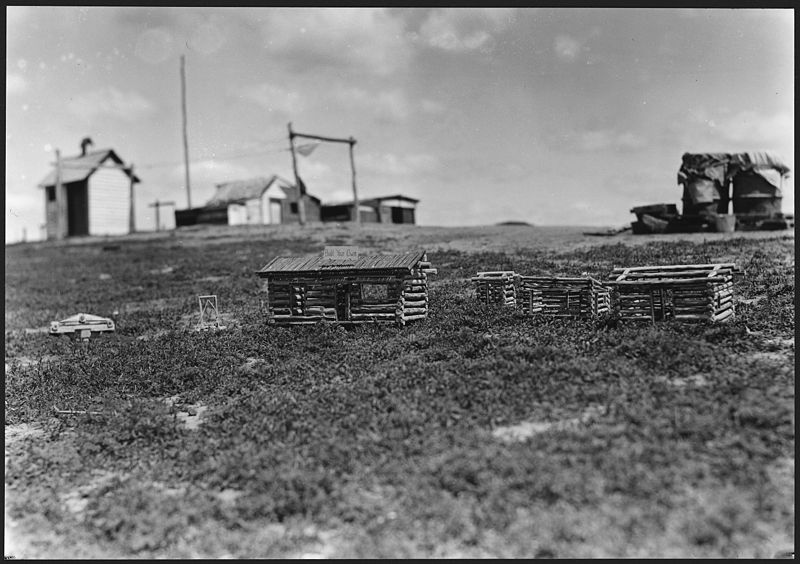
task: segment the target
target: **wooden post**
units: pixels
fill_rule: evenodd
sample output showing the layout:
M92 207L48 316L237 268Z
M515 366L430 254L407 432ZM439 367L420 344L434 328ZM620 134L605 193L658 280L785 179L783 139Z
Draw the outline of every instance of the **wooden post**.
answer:
M354 161L353 154L353 147L356 141L352 136L349 139L325 137L316 135L312 135L294 132L291 128L291 123L289 123L289 135L296 181L298 185L300 184L298 175L294 145L294 137L301 137L320 141L342 143L348 143L350 146L350 156L352 175L352 182L354 194L354 204L356 208L355 221L360 224L360 216L358 195L357 193ZM303 201L301 200L300 208L303 222L305 218L304 213Z
M360 226L360 204L357 191L356 180L356 174L354 162L354 147L356 140L351 136L349 139L349 151L352 175L352 185L354 198L355 214L355 222L357 226ZM377 213L381 213L379 209Z
M134 171L134 166L132 163L129 170L130 176L129 199L130 210L129 211L129 233L135 233L135 229L134 188L134 180L135 176Z
M156 232L160 231L160 207L170 205L174 206L176 204L173 202L161 202L157 200L153 203L149 204L149 207L154 207L156 215Z
M180 61L181 81L181 102L183 122L183 143L184 153L185 179L187 195L187 206L189 210L192 207L191 200L191 192L189 166L188 147L187 122L186 102L185 69L185 56L181 55Z
M299 220L300 225L305 225L306 221L305 206L305 191L299 177L297 166L297 160L295 151L294 138L295 135L292 130L292 125L290 121L288 124L289 137L293 168L296 186L299 194L298 206Z

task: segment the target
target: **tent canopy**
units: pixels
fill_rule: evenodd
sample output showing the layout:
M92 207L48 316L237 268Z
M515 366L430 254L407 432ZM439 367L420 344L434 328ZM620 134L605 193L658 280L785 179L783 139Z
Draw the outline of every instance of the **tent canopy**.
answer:
M759 152L733 153L685 153L682 157L682 164L678 174L678 184L685 184L689 179L701 177L716 181L723 184L740 172L752 171L757 174L764 169L778 171L781 176L787 175L790 169L778 155L765 151Z

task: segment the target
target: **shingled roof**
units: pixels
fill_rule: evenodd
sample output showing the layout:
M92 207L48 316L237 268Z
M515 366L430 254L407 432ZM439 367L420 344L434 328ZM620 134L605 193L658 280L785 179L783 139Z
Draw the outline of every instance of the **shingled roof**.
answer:
M329 259L322 256L306 257L277 257L256 273L262 277L271 273L305 273L315 271L327 272L332 271L338 272L345 271L367 270L374 271L410 271L426 255L424 250L409 253L362 256L352 262L345 263Z
M124 167L124 161L111 149L102 149L89 152L83 155L61 158L61 180L62 184L81 181L85 180L98 169L117 165L122 170L136 183L141 182L139 178L131 172L129 168ZM37 186L42 187L56 186L56 171L55 166ZM115 164L105 163L109 160Z

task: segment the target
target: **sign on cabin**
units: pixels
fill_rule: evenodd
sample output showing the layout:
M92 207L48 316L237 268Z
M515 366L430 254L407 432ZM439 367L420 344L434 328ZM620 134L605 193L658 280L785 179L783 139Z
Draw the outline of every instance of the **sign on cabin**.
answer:
M357 261L359 257L359 248L356 246L325 246L323 252L323 259L333 262L342 263L351 263Z

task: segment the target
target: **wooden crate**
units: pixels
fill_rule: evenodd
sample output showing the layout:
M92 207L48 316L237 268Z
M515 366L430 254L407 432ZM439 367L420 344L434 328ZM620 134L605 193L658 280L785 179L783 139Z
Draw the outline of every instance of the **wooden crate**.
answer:
M614 308L620 319L654 321L670 319L718 322L730 320L734 318L733 278L736 268L734 263L716 263L712 264L700 264L614 268L607 284L612 287Z
M539 312L545 315L572 317L595 317L607 315L610 310L610 289L599 281L591 277L555 277L521 276L520 282L523 305L528 302L532 305L527 308L523 308L523 313L530 314ZM538 300L538 312L535 304Z
M517 303L517 287L519 275L512 271L489 271L485 272L478 272L471 280L475 285L477 298L479 302L487 304L495 304L510 307L516 307Z

